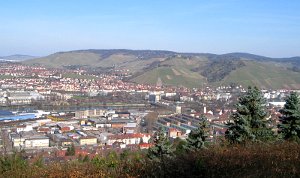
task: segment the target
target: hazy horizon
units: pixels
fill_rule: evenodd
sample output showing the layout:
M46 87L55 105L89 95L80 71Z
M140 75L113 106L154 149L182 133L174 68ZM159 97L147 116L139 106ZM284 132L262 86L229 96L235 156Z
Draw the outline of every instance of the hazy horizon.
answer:
M0 53L0 60L2 56L3 57L7 57L11 56L20 55L36 57L45 57L50 55L53 54L61 52L65 52L87 50L138 50L151 50L156 51L154 50L163 51L169 51L177 53L185 53L206 54L210 54L223 55L233 53L245 53L259 56L273 58L285 58L300 57L300 55L296 56L280 56L278 57L274 56L270 56L258 54L246 52L242 52L238 51L225 53L218 53L200 52L188 52L184 51L182 52L169 50L159 49L116 49L110 48L112 49L76 49L63 51L58 51L51 53L43 55L21 54L17 54L1 55Z
M263 1L255 0L248 2L237 0L222 1L218 0L206 2L193 0L185 1L141 1L134 0L118 2L101 2L93 0L87 1L73 1L69 0L61 1L57 0L47 1L27 0L29 1L9 1L1 2L0 11L1 32L0 56L5 56L17 54L23 54L37 56L45 56L56 52L86 49L134 49L166 50L178 52L206 53L223 54L235 52L243 52L275 58L300 56L300 21L300 1L267 0Z

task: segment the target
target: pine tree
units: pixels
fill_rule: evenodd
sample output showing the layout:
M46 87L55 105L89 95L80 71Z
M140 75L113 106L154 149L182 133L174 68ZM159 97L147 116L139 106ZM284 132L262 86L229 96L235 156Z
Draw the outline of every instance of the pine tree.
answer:
M166 169L167 161L172 158L173 154L172 146L169 141L168 137L166 137L164 132L162 130L158 130L160 131L156 132L153 138L153 140L154 146L148 149L148 156L155 164L159 164L158 168L156 171L156 175L157 173L158 177L167 177L167 172L170 170Z
M172 156L173 152L172 148L171 150L171 145L168 138L166 137L164 132L160 130L157 132L156 132L153 138L154 147L149 148L148 152L148 156L150 159L154 159L163 160Z
M299 95L296 93L292 92L285 101L286 101L286 105L285 103L284 108L279 112L283 115L280 118L281 123L278 125L279 131L279 133L281 133L284 139L289 140L298 140L299 142L300 136L300 102Z
M187 143L185 147L187 150L194 151L199 150L205 148L205 143L207 136L208 138L209 127L209 123L208 123L206 118L201 118L204 120L199 123L199 127L197 129L190 132L187 139Z
M248 87L248 91L244 95L240 97L238 102L236 106L237 111L232 114L231 117L232 121L227 124L228 128L225 134L225 138L231 143L244 143L248 141L267 141L273 138L273 133L271 129L272 128L268 128L268 122L266 119L267 115L266 106L266 100L264 99L262 94L257 87L251 88L253 87Z
M184 153L185 153L186 147L186 142L187 144L186 140L184 140L179 137L175 138L172 144L172 148L174 149L174 154L176 155L180 155Z
M68 147L66 152L66 156L74 156L75 154L75 147L73 143L71 146L72 147Z

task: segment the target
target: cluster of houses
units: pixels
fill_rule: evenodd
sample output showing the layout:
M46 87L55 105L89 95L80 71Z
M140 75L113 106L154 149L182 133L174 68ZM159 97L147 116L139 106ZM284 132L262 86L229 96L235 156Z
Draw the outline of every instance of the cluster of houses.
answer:
M66 69L48 69L41 67L31 66L27 66L20 64L10 63L0 65L0 89L7 90L11 89L17 90L36 91L41 94L46 92L47 93L56 91L71 92L83 92L88 93L92 95L98 94L102 92L125 91L131 92L134 91L145 91L152 90L161 89L161 87L144 84L136 84L122 81L119 74L113 72L110 74L101 74L97 75L91 74L87 74L87 72L81 69L74 70ZM0 101L4 99L0 95ZM26 104L25 102L22 104Z
M57 116L45 116L45 118L32 121L25 121L17 125L18 126L5 127L5 129L8 133L8 139L12 148L19 150L23 149L28 150L36 150L56 148L57 149L65 149L71 145L87 147L91 146L95 147L104 146L111 146L123 148L134 145L143 148L149 147L149 141L152 135L145 133L140 133L138 128L141 118L145 116L146 113L133 110L131 111L121 111L97 109L91 109L93 110L76 111L73 117L68 118Z

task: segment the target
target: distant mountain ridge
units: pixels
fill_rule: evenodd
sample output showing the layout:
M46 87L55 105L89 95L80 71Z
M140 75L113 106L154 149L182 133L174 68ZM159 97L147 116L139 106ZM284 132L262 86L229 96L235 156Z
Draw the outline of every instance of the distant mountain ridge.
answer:
M174 55L195 56L202 55L202 56L213 57L211 58L218 56L230 56L260 60L278 60L291 59L300 60L300 56L287 57L283 58L275 58L252 54L251 53L237 52L221 54L205 53L182 52L177 52L165 50L141 50L121 49L87 49L83 50L78 50L68 51L56 52L59 54L77 52L90 52L95 53L101 55L101 57L105 58L110 56L111 55L120 53L122 54L133 55L137 55L141 56L146 55L151 55L151 57L160 56L169 56L167 57Z
M139 58L143 59L156 58L163 57L167 57L178 54L178 53L172 51L160 50L138 50L120 49L90 49L88 50L82 50L70 51L73 52L90 52L98 54L102 57L100 58L106 58L111 56L112 55L116 54L131 55L137 56Z
M242 58L263 61L275 61L290 60L288 61L300 60L300 56L289 57L285 58L274 58L248 53L244 53L238 52L221 54L205 53L195 53L177 52L165 50L142 50L120 49L87 49L85 50L81 50L65 51L54 53L55 54L76 53L93 53L97 54L102 58L107 58L111 56L116 54L131 55L137 56L138 58L143 59L158 58L162 57L166 58L167 57L171 57L175 55L190 56L203 56L207 57L211 59L220 59L225 57L229 57ZM38 57L26 55L20 55L16 54L18 55L5 56L8 58L24 58L31 59L36 58ZM49 55L50 56L54 54Z
M20 54L16 54L14 55L4 56L0 56L0 59L7 60L18 61L22 61L36 58L38 57L34 56Z
M128 69L132 75L126 80L138 83L144 83L155 84L158 82L166 85L170 85L192 87L198 87L206 85L238 84L247 85L260 85L266 88L300 88L300 57L282 58L273 58L246 53L230 53L221 55L208 53L183 53L161 50L139 50L117 49L91 49L87 50L81 50L61 52L55 53L48 56L24 61L25 64L34 65L39 65L57 68L83 67L93 69L102 69L114 67Z

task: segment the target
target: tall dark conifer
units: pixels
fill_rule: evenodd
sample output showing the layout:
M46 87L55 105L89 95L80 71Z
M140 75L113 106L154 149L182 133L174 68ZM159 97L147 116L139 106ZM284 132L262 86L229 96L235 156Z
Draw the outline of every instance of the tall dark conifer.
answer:
M66 155L67 156L74 156L75 154L75 147L73 143L71 146L67 148Z
M187 143L185 146L187 150L194 151L199 150L205 148L205 141L207 141L207 138L209 134L209 123L208 123L206 118L201 118L204 120L199 123L199 127L195 130L192 130L189 134L187 139Z
M279 131L279 133L281 133L284 139L289 140L300 140L300 102L299 95L296 93L292 92L288 97L286 100L286 105L285 103L284 108L279 112L283 115L280 118L281 123L278 125Z
M158 177L166 177L168 171L170 171L166 169L167 161L172 158L173 154L173 150L168 138L162 130L158 130L160 131L156 132L153 138L153 147L149 148L148 151L148 157L153 161L161 165L157 171L156 169L156 175L157 173Z
M172 156L173 152L171 148L171 144L170 144L169 140L163 131L159 130L160 131L156 132L153 138L153 147L149 148L148 152L148 156L151 160L152 159L164 160L164 159Z
M273 138L273 131L268 126L266 106L266 101L263 97L262 93L260 91L257 87L248 87L248 91L244 95L240 97L238 102L236 105L236 110L231 116L231 122L227 123L228 129L225 134L226 139L231 143L244 143L248 141L265 141L269 140Z

